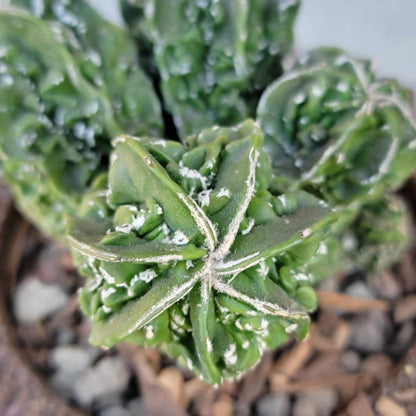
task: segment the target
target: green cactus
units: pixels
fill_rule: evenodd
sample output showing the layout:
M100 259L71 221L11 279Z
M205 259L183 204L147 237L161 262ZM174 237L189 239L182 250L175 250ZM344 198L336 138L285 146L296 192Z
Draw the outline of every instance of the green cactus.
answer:
M358 200L375 199L389 189L396 189L412 173L416 158L416 125L411 114L409 94L393 80L377 81L367 61L356 60L340 49L321 48L311 52L290 71L270 85L261 98L257 111L257 117L265 136L265 149L272 156L275 173L290 178L288 189L307 189L334 205L344 206Z
M293 38L292 27L299 5L299 0L290 1L276 0L181 0L167 3L163 0L128 0L122 2L125 12L126 20L138 36L140 45L152 44L156 66L161 79L161 87L168 111L172 114L177 129L182 140L191 134L197 134L202 129L216 124L223 125L232 125L254 115L259 95L269 83L282 73L281 60L291 48Z
M329 247L316 255L312 265L308 265L309 273L318 281L339 270L362 268L366 270L392 263L409 240L408 229L402 226L406 221L406 214L401 214L393 206L405 208L399 199L389 201L384 198L384 193L398 188L410 175L414 168L416 159L416 124L412 115L409 94L393 80L376 80L369 62L352 58L344 51L334 48L320 48L309 53L298 61L290 71L270 85L261 97L257 111L257 118L265 135L265 150L271 157L275 174L282 178L281 191L306 190L329 203L339 213L339 219L327 241L323 242L323 247ZM357 242L352 247L344 241ZM381 232L370 231L370 225Z
M263 138L261 131L252 121L231 128L210 128L191 138L183 145L173 142L122 136L116 140L106 191L98 186L84 200L84 217L69 220L68 240L76 251L81 270L92 279L80 294L82 310L93 318L91 343L110 346L121 340L147 345L157 345L169 355L185 358L185 364L209 383L218 384L225 378L235 378L254 365L266 348L274 348L288 339L291 331L301 339L307 334L309 323L308 312L316 308L316 298L308 277L297 271L314 253L336 217L325 203L302 191L280 195L274 192L270 161L262 151Z
M213 385L241 375L258 361L266 349L282 345L293 333L300 340L308 334L310 313L318 304L313 285L336 271L360 268L372 270L394 261L409 240L406 209L400 197L385 194L397 189L410 174L416 163L416 125L411 113L409 94L393 80L377 80L368 62L355 59L337 48L321 48L311 52L281 77L283 60L292 45L292 28L300 0L182 0L167 3L160 0L120 0L130 34L105 22L84 0L11 0L12 8L0 10L0 169L13 191L21 210L49 235L62 236L66 217L67 234L77 266L88 282L80 291L80 308L93 320L91 343L110 347L120 341L159 348Z
M50 18L47 23L18 10L0 11L0 107L8 110L0 112L0 145L2 173L12 187L18 204L23 212L48 234L62 237L64 229L63 215L69 212L76 213L82 196L96 173L107 168L111 138L122 133L141 134L145 132L156 135L161 134L162 125L159 102L146 75L137 67L135 46L125 33L104 21L82 1L77 1L75 11L81 9L83 18L77 17L77 28L68 27ZM63 10L57 8L63 16L72 16L70 10ZM51 5L62 3L50 0L47 11ZM105 33L104 37L97 36L99 29Z

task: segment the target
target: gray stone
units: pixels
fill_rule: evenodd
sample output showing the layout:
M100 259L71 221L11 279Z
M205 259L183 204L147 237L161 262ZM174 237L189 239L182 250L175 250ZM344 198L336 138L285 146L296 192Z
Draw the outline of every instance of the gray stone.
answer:
M74 393L76 401L83 406L89 405L96 400L104 397L107 395L113 395L121 394L128 385L130 377L130 372L120 357L106 357L101 360L93 367L84 372L77 380L74 387Z
M359 369L361 362L360 356L355 352L350 350L346 351L341 355L339 360L341 365L345 368L346 371L351 372L355 372Z
M284 393L273 393L265 396L258 401L256 406L257 414L260 416L275 416L277 415L281 416L285 416L290 414L290 400L288 395Z
M70 373L58 372L53 374L50 380L53 389L57 391L60 395L68 399L73 399L74 395L74 387L80 374L74 373Z
M73 343L75 340L76 335L74 331L71 328L67 327L62 327L64 328L60 328L57 330L56 339L56 343L59 345L67 345Z
M128 402L127 407L129 409L131 416L146 416L148 415L146 407L144 401L142 397L138 397L138 398L132 400Z
M66 303L68 299L68 295L58 286L45 284L36 278L32 277L24 280L17 288L14 300L14 312L18 321L22 323L34 323L40 321L52 313L62 308Z
M337 401L337 393L334 389L328 388L326 389L313 390L300 393L297 395L297 399L294 405L293 412L293 416L330 416L335 408Z
M380 297L384 299L390 300L394 300L398 298L402 293L402 288L397 278L391 271L385 270L373 275L369 277L369 283L372 290L375 293Z
M360 281L356 281L348 286L345 290L346 294L352 297L361 298L370 298L368 299L374 298L374 295L371 290L365 283Z
M120 406L112 406L101 410L98 412L99 416L132 416L132 413L131 413L126 409Z
M351 325L351 330L349 342L350 346L363 352L369 353L374 352L379 352L383 350L386 340L388 325L388 319L385 313L380 311L371 311L366 313L361 314L354 319Z
M56 370L58 372L79 374L87 369L90 365L92 361L92 357L88 349L73 345L66 346L57 347L51 352L50 359L50 363Z

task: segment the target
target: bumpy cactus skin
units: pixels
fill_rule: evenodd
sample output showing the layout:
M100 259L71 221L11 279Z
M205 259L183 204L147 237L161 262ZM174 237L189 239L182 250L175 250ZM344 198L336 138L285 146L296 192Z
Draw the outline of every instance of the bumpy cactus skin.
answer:
M167 2L163 0L130 0L125 2L126 19L139 35L139 43L144 44L143 39L151 39L156 65L161 78L161 87L168 111L172 114L181 139L185 139L188 135L200 133L201 129L217 124L229 126L242 121L248 116L253 117L259 96L266 86L282 73L281 60L291 48L293 37L292 28L299 4L298 0L287 1L277 0L180 0L173 2Z
M211 128L189 139L185 146L173 142L122 136L116 140L108 182L108 191L99 190L106 178L99 182L84 202L84 218L72 218L68 224L69 241L78 253L76 257L84 274L91 276L91 281L82 291L80 297L83 311L94 319L91 343L110 346L121 340L147 345L156 345L173 357L180 357L181 361L210 384L218 384L225 378L235 378L254 365L266 348L274 348L287 340L292 332L301 339L307 334L309 325L308 312L316 308L316 298L308 277L300 270L319 246L335 217L331 210L321 201L303 191L281 195L275 194L269 159L262 151L262 133L253 122L248 121L233 128Z
M367 61L356 60L340 49L321 48L311 52L290 71L269 86L261 98L257 112L257 117L265 136L265 149L272 157L275 172L279 175L292 178L288 183L290 189L308 189L334 205L345 205L353 201L373 199L398 186L412 173L416 159L416 125L412 118L408 94L393 80L377 81Z
M410 100L406 91L393 80L376 81L369 62L355 59L342 50L334 48L321 48L311 52L297 63L294 68L269 86L261 98L257 112L257 118L265 135L265 151L271 156L275 173L282 178L282 191L306 190L325 200L338 211L340 218L334 228L333 233L322 245L329 247L315 257L314 266L309 270L317 281L339 270L355 268L371 269L375 266L394 262L409 238L409 229L400 225L406 222L406 215L391 207L396 206L405 207L397 197L395 202L385 200L383 194L400 186L412 172L416 163L416 125L411 113ZM369 224L381 231L377 238L375 230L370 231ZM377 256L385 255L383 260L376 260ZM393 230L393 224L399 227ZM355 241L354 245L346 243Z
M107 168L111 138L123 132L161 134L162 126L159 103L150 82L137 66L135 48L131 40L120 30L105 22L82 1L72 2L82 13L83 18L65 9L61 1L44 2L48 21L44 22L22 11L10 10L0 12L0 107L8 110L0 112L0 146L3 175L11 185L18 203L23 212L48 234L62 237L64 229L63 214L76 212L82 196L96 173ZM49 10L55 10L68 27L53 18ZM98 31L103 31L105 36L98 36Z

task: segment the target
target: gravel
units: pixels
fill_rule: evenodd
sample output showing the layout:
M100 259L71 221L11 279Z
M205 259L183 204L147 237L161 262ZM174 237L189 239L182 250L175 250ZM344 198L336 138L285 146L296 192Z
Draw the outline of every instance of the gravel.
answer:
M21 323L28 324L35 323L42 320L54 312L62 308L66 303L68 299L68 295L57 285L48 285L43 283L35 277L24 279L17 289L14 300L14 312L18 321Z
M293 416L327 416L331 415L337 403L337 394L335 390L328 388L329 389L324 389L308 391L303 392L297 395L297 399L293 409ZM278 413L274 414L278 416Z
M109 395L120 394L126 389L130 378L130 372L120 357L105 357L96 364L95 366L90 368L77 379L74 390L75 399L80 404L84 406L90 405L96 400L100 398L104 398Z
M358 315L353 321L352 320L349 346L365 353L378 352L383 350L386 341L388 326L388 316L383 312L375 310Z
M290 414L290 400L288 395L283 393L273 393L265 396L259 400L256 406L257 414L260 416L275 416L277 415L282 416L286 416Z

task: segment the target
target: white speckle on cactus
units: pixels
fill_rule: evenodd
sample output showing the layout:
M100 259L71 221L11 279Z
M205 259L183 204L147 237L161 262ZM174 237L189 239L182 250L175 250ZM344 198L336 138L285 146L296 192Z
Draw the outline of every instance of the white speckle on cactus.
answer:
M349 60L345 55L341 55L337 57L334 63L336 64L334 65L341 66L345 64L345 63L349 62Z
M181 311L182 309L182 312L184 315L188 315L189 310L190 306L188 302L185 302L182 306Z
M231 194L230 190L224 187L222 187L219 191L217 195L218 198L223 197L224 197L224 196L229 198L230 196L231 198Z
M162 230L165 235L169 235L171 231L170 230L167 224L165 223L163 223L162 226ZM170 240L167 240L167 242L170 242Z
M235 322L235 326L240 330L244 330L244 329L241 323L240 319L237 319Z
M347 92L349 89L349 84L345 81L343 80L339 82L338 83L336 87L337 91L342 92Z
M326 255L328 252L328 248L325 242L323 241L321 241L318 248L317 253L318 254Z
M186 270L188 270L193 267L193 263L192 260L187 260L185 264L186 268Z
M148 325L144 327L145 333L145 337L148 339L150 339L154 337L154 329L152 325Z
M113 287L109 287L109 288L102 290L101 294L101 298L103 301L105 300L111 295L115 293L116 293L116 289Z
M111 308L104 305L102 307L103 312L105 312L107 314L112 312L112 309Z
M126 223L119 226L115 227L115 231L123 233L128 234L132 231L133 227L133 225L129 223Z
M267 277L269 271L269 267L268 267L263 258L259 263L259 267L257 268L258 274L262 277Z
M294 99L294 103L297 104L302 104L306 99L306 94L302 92L301 92L296 95L295 95Z
M109 274L103 267L99 267L99 271L105 280L110 284L115 284L115 280L114 277Z
M183 327L179 326L176 322L172 321L171 320L170 325L171 329L175 331L179 334L181 335L185 334L185 331Z
M310 275L303 273L294 273L293 276L297 281L304 282L310 282L312 279Z
M166 140L154 140L151 142L155 145L158 145L162 147L166 148L167 144Z
M408 145L408 148L411 149L415 149L416 147L416 140L411 141Z
M163 210L161 206L159 204L157 207L157 213L158 215L162 215L163 214Z
M133 230L138 231L140 230L145 221L144 214L143 212L139 212L137 215L133 216L131 224Z
M314 84L311 89L311 94L315 96L319 97L323 95L325 91L324 90L320 85Z
M236 364L237 360L236 348L236 344L235 343L231 343L229 346L229 347L224 353L224 361L226 366L231 366L235 364Z
M327 208L328 206L328 205L325 201L321 200L319 200L318 203L320 206L320 207Z
M340 164L344 163L345 161L345 154L341 152L341 153L338 154L337 159L337 163Z
M248 340L245 340L242 344L242 348L244 349L248 349L248 348L250 344Z
M193 363L191 359L190 358L186 358L186 364L189 369L192 370L194 366L193 367Z
M206 347L207 351L211 353L213 350L213 346L212 342L208 337L206 340Z
M172 318L178 326L183 326L185 323L185 318L177 313L178 312L173 311L172 314Z
M138 274L138 279L143 281L147 283L150 283L156 276L157 278L157 273L152 269L148 269L143 271ZM137 275L132 279L133 280Z
M180 230L176 230L174 234L171 242L177 245L184 245L188 243L189 241L188 237Z
M289 334L293 333L298 327L299 326L295 323L289 325L285 328L285 332Z
M254 218L248 218L248 223L247 228L243 229L241 232L242 235L246 235L249 234L255 224L255 222Z
M311 236L312 230L310 228L308 228L304 229L301 233L301 238L307 238L310 234Z
M182 177L190 179L197 179L200 181L203 188L205 191L208 187L208 178L204 176L198 171L194 169L191 169L185 166L183 166L183 162L181 160L179 163L179 172Z

